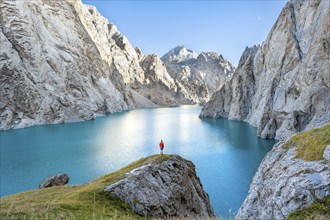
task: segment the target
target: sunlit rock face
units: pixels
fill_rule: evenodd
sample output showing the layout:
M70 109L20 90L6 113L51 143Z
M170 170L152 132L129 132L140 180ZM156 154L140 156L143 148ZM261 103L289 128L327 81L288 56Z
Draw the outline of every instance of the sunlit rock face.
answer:
M262 137L281 139L300 131L324 124L330 120L330 76L329 72L330 66L330 45L329 41L330 37L330 11L330 2L317 0L309 1L296 0L287 3L273 27L266 40L259 46L254 46L245 50L241 58L238 66L231 80L213 95L211 99L202 110L200 117L227 117L234 120L245 120L254 126L258 127L258 135Z
M96 7L79 3L73 4L79 18L86 29L91 38L98 50L100 55L100 58L106 62L112 69L116 69L121 76L126 84L132 84L138 82L142 83L144 80L144 72L140 65L140 56L143 56L141 50L140 52L133 47L125 36L120 33L115 25L111 23L105 18L97 11Z
M138 48L134 48L127 39L127 38L120 33L114 24L109 23L108 20L101 16L94 6L75 4L79 16L99 51L102 59L112 68L117 70L120 75L122 75L125 84L133 90L130 91L136 95L136 92L151 101L147 106L147 107L164 106L177 106L180 104L192 104L198 102L198 96L189 89L191 87L188 83L184 85L171 77L163 63L157 55L146 55ZM145 107L145 106L140 103L146 103L146 101L138 99L139 100L135 100L137 106ZM186 100L183 102L180 100Z
M177 91L175 83L162 67L162 61L154 59L149 62L149 66L158 65L152 70L157 77L152 81L150 75L151 68L145 68L147 58L138 48L134 49L125 36L121 35L116 27L98 13L94 6L83 5L79 0L51 1L42 0L24 1L6 1L0 1L2 15L1 20L2 29L0 34L1 46L0 57L1 77L0 110L1 120L0 129L18 128L47 123L59 123L80 120L91 119L98 115L127 110L138 107L178 106L175 97ZM144 95L151 96L147 99Z
M176 80L179 85L184 86L190 95L195 97L196 102L204 103L209 100L210 96L217 90L223 86L225 82L229 80L234 71L234 67L220 55L213 52L203 52L198 55L198 54L182 46L178 46L167 53L162 58L170 75ZM187 97L181 97L177 100L182 103L187 103Z
M287 147L288 142L280 142L266 155L258 169L249 190L248 195L239 210L236 217L237 220L258 219L270 219L279 220L286 219L289 214L304 207L306 207L317 201L322 199L330 194L330 162L326 152L330 150L330 146L327 147L322 159L314 161L306 161L296 156L296 150L301 146L291 146Z
M0 82L0 129L18 128L47 123L57 123L94 118L98 114L103 114L130 109L135 107L134 101L128 89L125 85L119 69L103 60L99 50L80 18L80 12L77 8L83 7L79 1L49 1L45 0L17 1L4 0L0 2L1 16L1 22L0 39L1 43L0 58L1 75Z

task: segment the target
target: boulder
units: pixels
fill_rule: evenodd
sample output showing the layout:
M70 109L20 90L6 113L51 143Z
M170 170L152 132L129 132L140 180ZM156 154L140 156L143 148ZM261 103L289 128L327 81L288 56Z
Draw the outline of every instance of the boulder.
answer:
M169 217L187 217L192 218L199 217L204 218L209 217L213 217L214 213L210 203L208 194L203 189L203 187L196 173L194 164L190 161L184 159L176 155L172 155L169 159L157 164L146 164L127 173L125 178L106 187L105 191L109 191L114 196L129 204L135 212L143 216L160 218Z
M54 176L52 176L48 178L43 182L39 185L39 189L44 188L46 188L56 186L66 185L69 181L69 176L66 174L58 174Z

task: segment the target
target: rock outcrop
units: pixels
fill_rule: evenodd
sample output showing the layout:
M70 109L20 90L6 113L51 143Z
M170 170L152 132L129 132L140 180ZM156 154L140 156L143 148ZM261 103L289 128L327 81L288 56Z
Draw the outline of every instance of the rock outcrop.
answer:
M253 219L259 220L268 219L284 219L292 212L308 206L314 202L330 195L330 162L328 157L329 145L323 153L323 158L319 160L306 161L296 156L297 149L303 146L293 146L287 142L280 142L274 146L272 150L268 153L261 163L250 187L248 195L238 212L236 220ZM330 123L324 129L328 129L327 134L330 134ZM318 135L316 131L312 136ZM306 140L312 137L305 137ZM316 137L320 139L323 137ZM319 144L323 142L316 142Z
M209 100L212 94L223 86L225 82L230 79L235 69L231 64L221 56L213 52L203 52L198 55L198 54L182 46L178 46L170 51L161 58L165 64L168 72L177 81L178 87L184 87L190 96L191 97L179 97L178 100L181 103L188 103L192 100L196 102L204 103Z
M258 128L258 135L265 138L274 138L279 139L286 138L297 132L324 124L330 120L330 31L330 1L313 0L309 1L296 0L287 3L265 41L260 45L245 49L237 68L231 80L212 96L211 100L206 104L201 113L200 117L227 117L234 120L243 120Z
M154 217L188 217L192 218L199 217L214 217L214 212L210 205L209 198L196 174L195 167L193 163L175 155L171 155L169 159L157 164L146 164L127 173L125 178L106 187L105 191L109 191L114 195L130 205L134 211L143 216Z
M66 174L57 174L59 175L52 176L48 178L42 183L39 185L39 189L44 188L46 188L56 186L66 185L69 181L69 176Z

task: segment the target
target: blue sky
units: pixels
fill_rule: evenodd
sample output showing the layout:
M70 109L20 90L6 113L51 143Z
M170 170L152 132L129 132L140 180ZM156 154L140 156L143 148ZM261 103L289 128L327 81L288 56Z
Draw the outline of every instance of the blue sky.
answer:
M153 1L149 0L141 1L85 0L83 0L84 3L96 6L100 13L117 26L120 32L126 36L134 47L139 47L145 54L149 54L153 53L162 56L171 49L179 45L182 45L199 53L203 51L212 51L222 55L236 66L242 53L246 46L251 46L262 43L266 38L287 0L231 1L195 1L184 0L178 1L173 0Z

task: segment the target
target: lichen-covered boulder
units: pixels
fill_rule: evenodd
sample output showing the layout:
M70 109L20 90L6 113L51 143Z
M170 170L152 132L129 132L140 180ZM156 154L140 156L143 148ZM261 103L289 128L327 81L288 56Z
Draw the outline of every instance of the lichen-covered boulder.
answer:
M44 188L46 188L56 186L66 185L69 181L69 176L66 174L57 174L57 175L47 178L44 182L39 185L39 189Z

